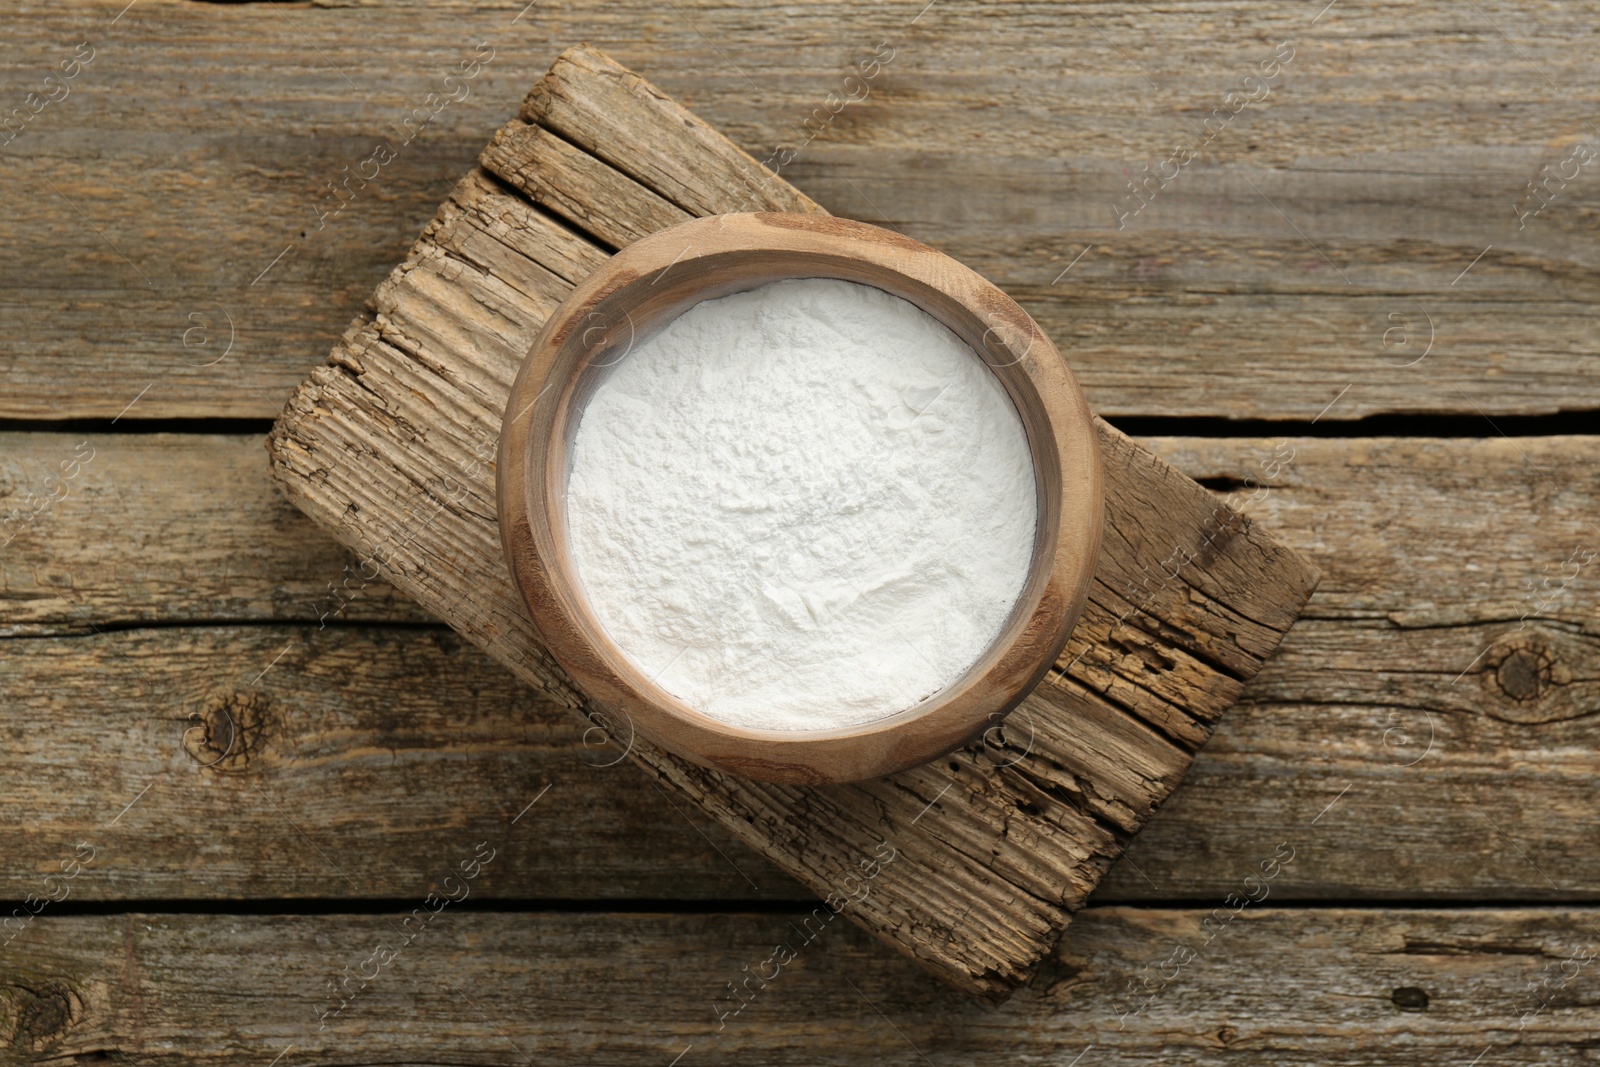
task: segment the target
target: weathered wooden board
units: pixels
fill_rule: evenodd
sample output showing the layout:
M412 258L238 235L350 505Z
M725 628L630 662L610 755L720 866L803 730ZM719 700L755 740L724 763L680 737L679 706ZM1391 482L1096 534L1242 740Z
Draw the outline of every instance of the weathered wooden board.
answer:
M301 6L121 0L9 6L0 80L17 106L38 80L88 38L98 51L65 100L50 104L0 151L0 417L274 417L505 116L562 46L595 41L760 156L799 149L784 172L832 211L903 229L942 248L1015 295L1063 347L1070 346L1092 405L1105 414L1329 419L1381 412L1534 413L1593 406L1599 192L1591 165L1519 229L1543 167L1570 172L1573 146L1595 134L1597 25L1583 4L762 5L520 2ZM1296 51L1265 99L1249 105L1187 165L1181 177L1119 230L1112 211L1286 40ZM395 128L486 40L495 58L405 146ZM388 139L399 151L338 215L318 226L331 183ZM881 41L894 58L865 85L847 81ZM829 119L828 93L869 94Z
M1177 783L1221 715L1292 624L1317 581L1316 568L1111 427L1097 425L1105 470L1106 531L1090 597L1056 672L1005 721L958 754L892 777L847 787L780 787L717 773L657 750L627 730L632 756L825 898L887 846L901 856L893 871L849 917L953 984L984 999L1000 1000L1029 975L1122 848ZM500 555L490 457L512 377L549 310L595 257L664 223L669 186L636 197L629 183L667 172L652 164L605 176L606 163L517 119L505 126L443 207L321 368L295 393L267 441L275 476L293 501L393 581L525 679L601 723L537 641ZM694 211L705 210L718 188L736 190L726 207L750 210L811 207L729 143L707 152L714 131L597 50L579 47L562 54L524 111L534 115L558 101L628 92L637 103L626 137L611 149L706 175ZM948 926L957 911L970 917L962 932ZM505 190L526 188L539 205Z
M426 622L432 618L312 527L271 486L259 436L208 434L0 433L0 634L69 631L153 621L257 620Z
M159 773L161 783L120 823L122 844L101 862L108 877L81 890L97 899L403 895L466 826L494 824L516 799L507 783L572 782L547 796L566 832L592 846L511 854L483 896L711 898L806 894L708 819L696 830L626 765L604 770L617 750L583 746L582 723L464 643L416 629L318 631L318 614L344 603L328 622L422 617L380 579L344 586L355 564L270 486L258 437L95 435L95 457L55 503L0 552L0 626L32 633L81 633L81 638L0 642L0 734L20 739L0 760L0 806L10 814L1 895L21 898L72 837L99 825ZM1147 440L1191 476L1234 486L1251 477L1267 484L1237 494L1325 571L1309 614L1246 689L1167 806L1154 817L1096 893L1097 900L1221 899L1287 815L1309 818L1338 798L1298 861L1274 885L1282 899L1594 900L1600 872L1589 820L1600 740L1590 680L1600 674L1600 606L1592 566L1521 626L1535 588L1581 545L1597 546L1593 502L1600 494L1595 440L1579 438L1480 440ZM280 753L319 752L316 764L278 756L224 772L267 791L330 854L363 856L361 887L329 879L315 851L283 848L284 819L263 800L226 809L226 831L207 834L207 863L195 869L187 827L215 827L218 786L182 744L184 731L243 693L259 694ZM1 512L85 438L53 434L0 434ZM1502 687L1510 652L1524 637L1557 654L1519 701ZM310 623L306 626L132 629L143 623L202 619ZM476 738L471 762L432 760L430 752L457 750L456 719ZM385 704L412 720L399 746ZM291 641L295 645L252 690L246 685ZM1294 456L1268 479L1261 466L1291 449ZM440 825L438 796L449 795L453 821ZM141 686L134 659L164 684ZM604 791L588 789L589 775L607 775ZM753 890L717 849L761 887Z
M474 893L502 899L751 899L804 896L804 891L681 799L672 806L566 708L538 698L446 628L166 627L65 638L0 640L0 730L8 740L0 752L6 827L0 899L23 899L78 839L97 840L96 875L73 892L97 899L306 898L396 898L429 872L450 864L464 837L536 822L536 831L475 883Z
M1514 214L1527 186L1595 133L1594 21L1585 6L1511 3L1061 5L725 5L401 3L318 7L73 0L9 5L0 74L14 107L83 38L100 49L71 92L0 149L7 257L0 264L0 418L270 417L399 258L526 86L567 42L595 40L761 156L805 140L804 125L882 39L897 58L783 170L831 210L900 228L976 266L1021 300L1072 356L1102 413L1311 419L1391 412L1529 413L1595 408L1593 167L1519 231ZM1324 811L1269 901L1394 900L1365 910L1248 911L1121 1031L1114 1015L1182 941L1198 946L1195 912L1088 910L1077 918L1068 951L999 1012L979 1012L840 924L718 1033L711 1000L768 954L792 915L448 915L454 952L419 972L430 946L401 958L340 1039L315 1044L321 987L370 954L377 918L42 918L0 951L0 1059L214 1061L279 1063L589 1061L968 1062L1006 1052L1076 1067L1105 1063L1580 1063L1593 1056L1593 911L1416 911L1405 901L1595 900L1596 571L1560 580L1572 551L1594 546L1594 439L1294 442L1299 456L1251 511L1326 571L1313 607L1099 890L1099 899L1220 902L1291 828ZM558 781L515 827L594 847L507 849L472 887L478 900L765 897L804 891L689 807L705 838L628 767L589 770L579 722L462 643L415 625L316 632L316 614L353 562L266 489L257 439L93 436L99 457L0 554L0 628L51 637L0 645L1 895L20 899L147 781L160 782L118 821L70 902L292 895L313 909L372 894L417 902L462 835L506 822L507 789ZM1117 231L1109 208L1282 39L1298 48L1282 85L1243 113L1149 209ZM300 637L256 687L283 726L280 749L321 756L200 770L182 732ZM480 41L495 43L496 60L323 229L316 203ZM1144 442L1210 485L1258 478L1277 441ZM0 439L0 508L9 509L84 438L37 434ZM344 620L418 622L429 617L377 578L342 610ZM582 772L620 785L567 811L559 775ZM478 749L462 751L427 694L449 693ZM419 732L396 737L384 706L412 710ZM314 655L338 639L368 659ZM160 663L159 691L127 681ZM314 849L260 795L291 810Z
M1090 909L1040 979L999 1011L975 1005L879 951L846 925L806 915L485 914L421 904L429 891L459 895L463 888L418 884L415 914L359 916L194 916L154 914L34 919L0 955L0 1037L9 1063L122 1062L258 1067L280 1056L283 1067L333 1063L504 1064L964 1064L993 1060L1050 1064L1359 1065L1592 1064L1600 1011L1595 993L1596 913L1591 909L1285 910L1248 902L1237 911ZM462 838L458 861L471 860L478 840L499 851L511 835ZM1264 858L1303 831L1285 829L1285 837L1260 843ZM778 968L776 945L795 954Z

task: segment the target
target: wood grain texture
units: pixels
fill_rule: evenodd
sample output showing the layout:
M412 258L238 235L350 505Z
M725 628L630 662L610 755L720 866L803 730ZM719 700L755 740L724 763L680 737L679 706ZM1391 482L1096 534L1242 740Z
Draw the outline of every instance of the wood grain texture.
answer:
M826 899L886 846L900 855L893 874L849 917L959 988L990 1001L1001 1000L1031 973L1131 835L1176 785L1199 744L1291 623L1316 583L1317 569L1107 425L1097 422L1105 473L1107 530L1087 609L1063 656L1059 681L1030 695L1011 718L950 759L867 784L808 788L767 785L700 768L655 749L628 729L632 756ZM379 566L389 579L533 685L614 731L628 726L598 719L540 644L506 573L493 520L492 449L512 379L542 322L537 301L507 302L501 294L527 284L501 282L451 251L462 236L448 221L512 212L508 195L477 171L466 178L322 367L295 394L267 442L277 480L297 505ZM579 183L546 200L577 224L597 212L577 206L615 187ZM637 233L656 216L655 200L606 202L607 217ZM682 124L676 111L663 105L631 135L662 148ZM584 239L552 219L527 220L537 243L565 246ZM579 255L568 248L550 266L502 264L544 286ZM686 144L706 173L744 165ZM971 918L958 934L946 930L953 904ZM1110 658L1090 649L1115 635L1120 651ZM959 783L960 799L942 800Z
M1234 485L1250 512L1281 530L1325 567L1326 577L1303 619L1248 689L1185 786L1180 822L1153 821L1128 853L1153 881L1142 893L1193 893L1186 871L1163 858L1198 834L1229 854L1279 824L1285 813L1312 814L1335 803L1320 827L1348 820L1368 836L1341 846L1361 861L1341 870L1338 847L1325 852L1324 896L1406 898L1426 884L1460 900L1483 895L1546 899L1591 888L1592 835L1571 836L1542 824L1585 823L1600 740L1600 598L1596 594L1600 541L1593 502L1600 494L1594 437L1483 440L1211 441L1161 441L1156 445L1194 477ZM1127 869L1110 888L1126 892L1136 875ZM1285 714L1303 724L1277 740Z
M317 535L270 485L259 438L247 436L11 433L0 433L0 634L77 631L138 623L207 620L294 620L320 624L338 620L427 621L429 616L344 549ZM65 478L62 463L76 463L76 477Z
M604 53L590 48L563 52L524 101L520 116L529 123L550 130L662 195L692 216L726 213L734 203L739 211L818 212L818 205L737 146L713 126ZM641 144L635 132L644 125L659 131L654 139ZM710 155L723 165L712 169L689 164Z
M1067 1067L1076 1059L1145 1065L1180 1062L1225 1067L1332 1062L1378 1066L1470 1062L1558 1065L1590 1064L1600 1013L1595 997L1596 912L1580 908L1374 911L1335 909L1091 909L1037 981L998 1011L964 1001L842 924L808 915L484 914L445 906L425 923L427 894L460 894L438 879L414 887L415 913L363 916L197 916L144 914L34 919L0 955L0 1016L8 1063L121 1060L170 1064L258 1065L280 1055L287 1067L332 1063L490 1064L540 1062L642 1065L671 1063L964 1064L990 1056ZM506 836L464 839L456 862L474 856L473 842L507 848ZM774 971L778 945L790 945L796 957Z
M194 626L0 642L0 688L8 694L1 727L10 739L0 754L6 821L5 899L22 900L86 834L99 842L95 873L73 891L85 898L393 898L450 861L465 835L529 830L524 847L507 849L473 892L500 899L731 899L796 896L798 887L681 801L671 805L626 763L620 745L609 743L565 709L532 694L447 629Z
M100 861L106 877L77 889L91 899L402 896L465 827L497 824L523 784L564 783L544 799L561 833L594 846L512 853L483 896L705 898L811 896L708 819L695 819L716 850L629 767L598 768L619 755L560 705L538 696L472 646L416 627L317 629L328 582L344 583L346 558L272 487L255 437L98 435L81 483L4 549L0 624L42 638L0 643L0 735L17 738L0 773L8 857L1 894L20 900L75 836L108 819L159 772L162 782L120 823L129 843ZM1306 821L1337 801L1274 887L1275 900L1595 901L1600 874L1589 817L1600 749L1594 680L1600 676L1600 606L1592 563L1539 612L1529 594L1580 546L1600 547L1592 522L1600 481L1592 438L1418 439L1295 440L1154 439L1143 442L1193 477L1234 485L1242 502L1323 568L1325 578L1302 619L1264 670L1250 681L1175 793L1096 891L1097 901L1221 900L1287 819ZM228 771L224 786L181 747L185 730L256 693L283 731L268 739L280 752ZM3 510L83 437L6 433L0 440L12 491ZM315 850L282 839L287 824L260 798L216 816L215 797L269 793L329 855L362 856L359 889L331 876ZM407 599L357 577L340 620L421 620ZM434 761L430 751L460 752L457 718L473 739L472 758ZM143 687L131 662L161 665L163 685ZM211 617L215 625L142 629L139 624ZM206 827L205 864L192 863L194 827ZM399 747L386 702L409 717ZM251 690L249 682L291 641L294 647ZM1269 479L1262 467L1293 448L1294 457ZM759 884L754 890L716 849ZM348 645L360 655L318 655Z
M897 58L783 170L835 212L895 226L972 264L1019 299L1073 355L1095 408L1107 414L1291 417L1327 422L1375 412L1452 412L1493 417L1588 408L1595 393L1593 167L1518 231L1517 198L1594 132L1596 25L1583 5L1428 0L1400 6L1296 3L999 5L943 0L918 21L898 3L770 5L590 3L550 6L402 0L381 5L199 4L124 0L9 5L0 74L13 106L86 36L101 50L82 78L0 153L7 255L0 264L0 418L267 417L326 352L540 70L572 40L597 42L761 156L800 143L875 41L892 41ZM1593 439L1302 441L1288 477L1263 475L1277 441L1141 441L1212 486L1270 480L1271 496L1247 507L1325 570L1312 608L1098 891L1098 899L1221 902L1289 826L1323 815L1270 901L1363 900L1362 910L1244 915L1294 923L1293 937L1242 922L1132 1022L1149 1028L1120 1046L1113 1001L1197 926L1197 913L1127 911L1162 928L1100 937L1103 910L1080 914L1067 947L1102 945L1087 967L1050 965L997 1014L980 1013L837 923L850 957L823 971L824 943L710 1042L712 994L765 958L789 917L577 915L473 930L452 970L396 971L369 1053L359 1009L339 1045L299 1045L279 1063L520 1063L547 1047L552 1059L660 1064L719 1056L744 1062L968 1062L1017 1054L1059 1064L1146 1063L1584 1063L1593 1055L1592 963L1526 1028L1521 1016L1593 942L1587 909L1491 911L1482 902L1595 899L1595 571L1588 568L1519 626L1576 547L1595 544ZM333 908L358 893L264 807L232 808L169 739L211 695L247 681L281 649L355 563L267 487L257 439L208 448L97 433L110 481L93 484L98 461L0 553L0 615L15 632L84 635L4 643L4 817L5 895L19 901L77 839L123 806L95 805L163 743L173 771L116 825L132 832L73 893L94 901L299 894ZM277 708L312 708L296 741L326 757L286 781L264 759L239 770L281 802L306 801L300 826L370 892L417 901L464 828L503 821L504 801L481 784L543 781L589 758L574 723L475 649L400 626L334 635L367 648L373 673L340 679L338 658L285 656L259 683ZM89 917L51 928L49 914L1 951L0 1061L225 1060L261 1067L314 1027L322 983L366 959L374 940L335 919ZM627 855L511 850L491 896L606 894L597 862L627 897L805 894L711 822L700 827L762 886L754 891L638 775L595 819ZM1241 115L1169 191L1120 232L1109 209L1281 39L1300 49L1283 86ZM482 38L499 46L497 60L337 217L319 229L315 205ZM458 693L479 748L469 761L431 763L428 750L454 745L447 722L423 710L414 747L393 749L377 710L426 692ZM0 483L8 510L84 438L2 434ZM138 623L209 619L249 625L167 628L161 691L125 686ZM344 610L346 619L428 618L377 578ZM469 236L474 264L499 259L522 226ZM115 1009L53 1041L78 992ZM563 934L582 940L553 979L540 976ZM447 979L492 1016L438 999ZM919 1046L916 1052L844 980L852 981ZM105 674L115 685L61 684L75 671ZM1417 910L1426 899L1475 905L1458 913ZM489 747L520 737L512 765ZM500 943L516 956L475 970ZM786 1001L788 979L822 982ZM1072 998L1100 988L1103 1012Z
M111 28L122 3L13 4L0 69L14 105L85 36L100 49L64 101L49 106L1 151L8 208L0 227L13 254L0 268L7 336L0 343L0 417L115 417L148 386L126 417L275 417L287 392L311 370L540 72L569 43L591 39L762 159L796 148L783 173L833 212L895 226L975 267L1017 298L1074 359L1093 407L1103 413L1311 419L1350 384L1325 421L1378 412L1532 413L1593 407L1596 183L1588 166L1520 230L1516 207L1530 183L1589 136L1600 89L1589 57L1599 32L1583 7L1544 3L1338 5L1319 20L1299 2L994 6L945 0L913 24L902 3L775 5L584 3L523 10L524 4L210 5L144 0ZM1140 215L1118 230L1112 207L1184 142L1281 40L1297 49L1267 98L1244 109ZM395 129L481 40L497 49L493 63L403 148ZM399 156L338 215L319 227L317 204L384 139ZM895 51L861 99L830 117L827 102L883 40ZM184 346L195 313L225 332L228 313L238 341L226 362ZM1432 334L1434 353L1413 368L1406 364Z
M511 123L499 129L479 160L484 168L523 194L531 202L565 218L610 249L616 249L693 217L619 171L538 126ZM627 203L630 209L619 217L611 212L612 205Z

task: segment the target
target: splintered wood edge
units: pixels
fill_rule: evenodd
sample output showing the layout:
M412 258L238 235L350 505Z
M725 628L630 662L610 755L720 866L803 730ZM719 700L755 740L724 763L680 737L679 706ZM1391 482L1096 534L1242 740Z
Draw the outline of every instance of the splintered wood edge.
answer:
M582 43L563 52L526 97L519 114L524 121L545 127L696 216L745 211L823 213L821 207L715 129L635 73L594 47ZM674 141L660 139L663 122L673 131L677 144L687 139L697 152L673 151Z
M840 912L944 981L981 999L998 1003L1030 975L1132 834L1173 789L1225 709L1276 646L1315 585L1316 568L1111 427L1099 424L1108 498L1105 540L1088 603L1058 667L999 731L939 762L849 788L769 786L703 769L638 741L629 754L657 778L671 781L732 831L827 900L875 848L889 842L897 859ZM550 310L606 249L586 224L601 217L620 234L647 230L662 198L619 171L614 179L534 133L520 117L506 128L535 154L542 144L567 174L536 209L508 175L528 174L530 159L486 149L482 170L469 173L319 370L296 392L268 440L274 476L294 503L357 552L390 545L378 562L391 582L447 621L530 684L580 711L585 701L536 642L499 553L491 464L483 462L483 436L499 425L511 379ZM638 78L630 97L658 109L633 122L641 156L678 160L727 202L709 205L726 211L748 206L745 155L706 150L704 132L684 123L682 110ZM562 99L605 99L617 89L615 72L586 82L581 63L558 61L543 86ZM620 202L595 203L577 175L600 175L622 193Z

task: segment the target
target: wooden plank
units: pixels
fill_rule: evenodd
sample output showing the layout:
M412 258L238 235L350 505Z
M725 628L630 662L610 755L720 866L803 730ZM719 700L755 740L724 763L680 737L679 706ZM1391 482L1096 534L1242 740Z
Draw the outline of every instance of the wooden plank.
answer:
M0 717L9 740L0 753L7 830L0 894L22 900L64 848L88 835L101 842L94 878L75 891L84 898L394 898L451 860L466 835L524 830L523 847L509 848L473 891L492 898L597 900L795 897L800 888L681 801L674 807L623 763L623 753L563 708L528 691L447 629L251 626L158 628L47 639L0 641L0 689L9 695Z
M1283 899L1594 900L1600 873L1585 815L1599 769L1591 708L1600 628L1590 566L1523 627L1530 593L1582 544L1595 545L1591 503L1600 493L1590 440L1164 439L1145 441L1191 476L1239 488L1237 496L1325 570L1318 594L1267 668L1250 682L1179 788L1097 890L1097 900L1219 899L1287 815L1309 820L1338 797L1303 858L1274 885ZM309 622L309 627L206 628L206 655L184 661L200 631L109 632L55 652L47 639L0 645L4 676L0 734L28 736L4 772L9 896L94 814L61 806L84 760L120 786L117 769L158 765L144 746L152 721L180 735L212 693L236 690L297 635L310 648L347 641L364 649L374 677L409 700L453 690L451 677L474 677L476 714L510 737L537 718L550 744L477 755L484 769L430 762L427 751L455 745L449 722L418 714L414 742L389 769L394 781L439 785L353 790L339 774L372 745L358 729L379 686L344 687L329 672L345 660L287 654L258 687L280 708L312 708L338 726L317 743L349 745L319 773L269 763L239 774L320 814L296 819L330 851L367 856L375 896L400 895L419 855L431 857L452 839L433 824L433 797L449 791L465 825L494 822L502 805L495 782L545 782L616 754L582 747L581 726L471 647L442 648L433 631L317 631L319 611L349 599L337 621L424 618L378 579L345 585L347 557L270 486L257 438L216 436L94 435L95 456L67 492L1 552L0 628L39 634L116 629L157 619ZM94 890L98 898L278 896L313 892L320 861L311 852L282 854L283 867L250 863L279 844L269 810L229 815L234 831L211 842L213 862L192 870L184 827L205 823L213 793L192 761L151 799L138 846L112 860L118 875ZM599 855L617 884L642 897L749 895L753 891L639 775L610 773L603 807L572 813L574 834L659 843L682 864L657 868L649 854L577 849L529 857L502 891L512 896L583 892ZM83 437L5 433L0 438L10 511ZM137 645L175 664L171 684L141 694L114 648ZM767 892L807 897L802 887L769 882L766 862L705 820L701 828ZM1522 638L1556 653L1531 700L1509 695ZM53 697L64 678L116 678L101 689L76 685ZM1495 552L1483 552L1485 516L1495 516ZM331 881L314 892L347 896L351 887ZM39 732L41 721L75 724ZM329 601L329 581L347 592Z
M0 633L60 632L162 620L298 620L321 626L330 620L427 621L430 617L347 551L321 536L270 485L260 438L234 435L137 435L0 433Z
M988 1000L1002 999L1032 971L1132 834L1179 781L1196 748L1292 622L1316 583L1316 569L1102 422L1108 529L1085 619L1063 655L1059 680L1029 696L1021 712L948 760L849 788L777 787L703 769L635 739L630 755L820 894L892 838L900 857L895 873L849 917L958 987ZM539 324L510 312L485 279L438 243L435 222L349 330L328 363L298 390L268 440L276 477L292 500L347 544L373 555L393 581L529 682L577 710L595 715L537 641L500 555L490 452L511 379ZM615 182L581 179L561 189L569 219L605 218L616 235L645 232L659 221L659 198L630 199ZM475 217L474 201L504 196L477 175L460 183L439 219ZM738 181L743 162L709 153L682 164L706 172L708 187ZM495 142L501 174L539 168L506 157L523 132L520 118ZM654 96L657 123L669 134L681 126L680 113ZM970 921L961 935L939 935L953 910L964 909ZM672 142L640 124L631 133L661 151ZM1115 634L1119 652L1108 658L1092 648ZM576 177L600 162L560 170ZM960 799L940 802L959 783Z
M71 90L2 149L10 207L0 228L13 255L0 264L0 310L9 326L0 354L0 418L115 417L149 386L125 417L275 417L287 392L315 365L531 83L565 45L589 38L662 87L760 158L799 148L784 173L834 212L891 224L964 260L1018 298L1074 360L1093 406L1102 413L1312 419L1349 384L1325 421L1381 412L1550 413L1595 394L1595 245L1588 221L1600 191L1588 167L1520 230L1514 207L1544 167L1560 170L1600 100L1595 70L1581 59L1598 31L1581 10L1557 5L1462 7L1438 0L1397 8L1339 5L1318 21L1294 3L993 9L945 0L915 23L893 2L748 8L696 1L665 9L634 0L533 8L460 4L278 7L141 3L108 29L122 6L110 0L49 4L18 3L0 69L17 102L87 34L105 44ZM1267 99L1245 109L1143 213L1119 230L1111 209L1285 39L1298 51ZM497 50L464 99L444 106L409 145L394 130L481 41ZM338 215L319 228L318 203L385 138L399 153ZM828 119L826 104L882 40L896 50L860 100ZM209 322L207 346L185 348L193 314ZM236 339L229 359L207 367L225 333ZM1404 367L1431 335L1438 345L1422 364ZM148 83L185 87L152 101ZM1394 88L1374 105L1371 85Z
M400 1063L686 1063L971 1063L1000 1049L1027 1063L1189 1063L1222 1067L1324 1062L1403 1067L1472 1061L1547 1065L1590 1064L1600 1015L1594 995L1597 918L1591 909L1285 910L1258 903L1204 910L1091 909L1044 976L999 1011L973 1004L872 947L849 926L812 915L502 914L466 911L446 898L474 892L475 881L437 878L415 886L413 915L252 916L140 914L55 918L46 912L20 931L0 959L6 1049L15 1062L134 1059L173 1065L258 1065L280 1055L286 1067L349 1062ZM471 862L481 839L494 858L475 867L486 878L513 836L463 837L454 862Z

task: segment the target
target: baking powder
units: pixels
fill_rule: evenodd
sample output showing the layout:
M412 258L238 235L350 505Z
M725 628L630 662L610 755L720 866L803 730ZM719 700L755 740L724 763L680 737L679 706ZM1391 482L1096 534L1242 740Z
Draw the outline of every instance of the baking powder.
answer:
M970 346L920 308L878 289L831 279L787 280L694 306L621 358L587 403L574 439L567 497L569 540L578 575L595 615L622 652L659 686L710 717L742 727L811 731L864 723L904 710L953 681L980 657L996 639L1028 577L1036 523L1035 473L1022 422L1003 387Z

